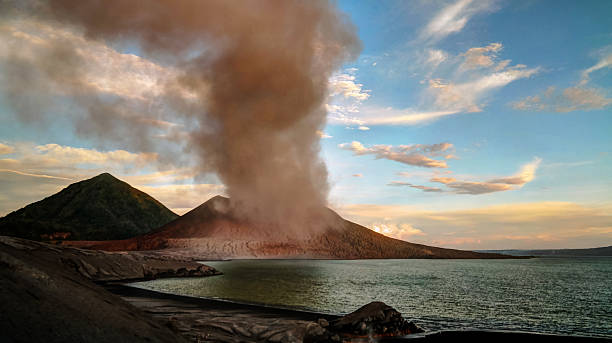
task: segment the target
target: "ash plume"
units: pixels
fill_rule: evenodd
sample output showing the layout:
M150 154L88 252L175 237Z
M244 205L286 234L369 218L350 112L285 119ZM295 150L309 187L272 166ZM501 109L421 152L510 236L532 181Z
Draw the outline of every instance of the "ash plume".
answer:
M77 133L102 145L120 144L133 150L158 152L161 159L172 165L196 161L199 174L214 172L225 185L234 207L250 220L284 225L288 223L313 224L314 218L325 215L328 188L326 167L319 157L319 131L324 127L326 115L323 105L327 95L327 81L335 70L358 54L360 46L353 24L329 1L297 1L247 0L238 2L221 0L34 0L28 1L5 1L0 3L1 21L6 24L12 18L68 33L52 32L53 40L34 54L14 52L5 54L2 61L4 93L21 121L27 123L49 121L49 108L62 108L67 98L78 110L65 110L71 117ZM113 78L101 86L87 78L84 70L91 61L71 33L88 43L127 44L138 50L138 54L168 71L155 80L153 90L142 94L126 91L126 96L102 95L95 91L105 87L117 87ZM19 41L6 25L2 25L5 34Z

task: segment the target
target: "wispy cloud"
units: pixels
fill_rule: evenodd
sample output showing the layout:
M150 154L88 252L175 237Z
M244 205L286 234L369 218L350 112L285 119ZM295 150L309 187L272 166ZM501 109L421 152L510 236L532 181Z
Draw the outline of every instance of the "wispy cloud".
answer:
M424 186L422 185L417 185L406 182L400 181L392 181L387 184L390 186L406 186L421 190L425 192L443 192L442 188Z
M374 145L370 147L366 147L361 143L356 140L351 143L343 143L338 146L342 149L352 151L356 156L367 155L373 155L378 159L385 159L394 161L409 165L430 168L447 168L448 166L444 160L438 160L431 158L437 156L453 147L450 143L443 143L428 145L419 144L394 146L388 145Z
M534 160L522 166L516 174L510 176L495 178L486 181L470 180L458 180L457 178L448 176L433 176L429 181L433 183L439 183L445 185L446 189L421 185L416 185L410 182L396 181L392 181L387 185L394 186L406 186L428 192L450 192L458 194L463 194L478 195L504 191L515 190L530 182L535 178L536 172L541 162L541 158L534 158Z
M590 79L591 74L602 69L607 69L612 67L612 54L608 54L603 57L594 65L582 71L581 75L581 79L576 86L570 87L560 90L552 86L548 88L540 94L526 97L511 104L514 109L525 111L568 112L580 110L584 111L604 109L612 104L612 100L603 89L589 87Z
M438 49L427 49L426 52L426 56L425 62L429 67L433 68L437 68L440 64L444 62L449 58L448 53L442 50Z
M41 178L54 179L72 181L72 179L65 177L55 176L43 174L29 173L16 170L2 169L0 169L0 173L4 172L5 173L12 173L17 174L23 176L27 176L37 178Z
M453 110L417 112L411 109L396 109L389 107L385 108L369 106L361 110L362 114L359 119L363 123L371 126L380 125L417 125L427 123L443 117L452 115L458 113L457 111Z
M561 92L550 86L546 91L539 95L532 96L528 96L523 99L511 104L513 108L521 111L554 112L564 113L579 110L587 111L604 109L612 104L612 98L607 97L602 90L594 88L574 87L565 88Z
M581 75L582 78L579 84L579 86L583 86L587 84L589 82L590 78L590 74L594 72L602 69L606 69L612 67L612 53L609 54L603 57L594 65L584 70Z
M346 125L372 126L381 125L420 125L427 124L445 117L467 113L481 112L486 105L486 101L490 94L518 80L528 78L539 72L540 67L530 68L521 64L512 65L510 59L500 60L499 56L503 48L502 43L495 42L485 46L469 48L466 52L451 57L445 51L434 49L426 49L424 53L417 54L416 63L420 65L425 72L425 78L420 82L426 86L422 94L420 109L408 108L401 109L360 103L349 106L328 107L330 114L330 123L340 123ZM445 64L441 74L447 78L431 77L440 64Z
M420 35L421 40L434 42L442 39L450 35L461 31L473 16L482 12L494 10L493 2L484 0L475 1L471 0L459 0L443 8L433 17L422 31Z
M490 72L481 73L471 80L467 81L448 81L441 79L430 79L428 91L434 96L436 107L457 113L460 112L478 112L482 111L483 106L481 102L483 97L492 91L503 87L517 80L531 77L539 71L539 68L527 68L522 65L516 65L508 68L506 62L504 68L500 70L491 69L491 65L487 70L491 70Z

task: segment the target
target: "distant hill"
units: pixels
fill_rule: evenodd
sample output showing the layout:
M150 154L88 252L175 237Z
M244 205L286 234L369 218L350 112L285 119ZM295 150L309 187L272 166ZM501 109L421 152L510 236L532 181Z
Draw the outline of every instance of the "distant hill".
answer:
M583 256L612 256L612 246L605 247L592 248L580 249L553 249L531 250L485 250L481 252L486 252L506 254L517 256L574 256L578 257Z
M78 182L70 185L58 193L13 212L0 219L0 235L12 236L35 240L55 240L59 239L78 240L106 240L123 239L145 234L179 217L152 197L107 173L103 173L93 178Z
M440 248L407 242L382 235L362 226L344 219L331 210L319 233L301 237L297 237L281 230L254 224L236 219L231 213L229 199L217 195L203 204L152 233L125 240L102 242L92 248L106 250L163 250L167 253L171 253L199 259L248 258L308 258L333 259L420 258L512 258L511 256Z

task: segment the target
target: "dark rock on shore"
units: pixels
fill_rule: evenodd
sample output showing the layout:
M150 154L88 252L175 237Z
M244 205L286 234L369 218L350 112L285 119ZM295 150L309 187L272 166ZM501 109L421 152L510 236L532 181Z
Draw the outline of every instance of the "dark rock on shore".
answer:
M154 277L168 274L175 275L191 274L196 275L208 275L216 273L214 269L194 263L160 259L134 254L112 254L59 247L21 239L0 236L0 342L185 342L184 337L103 288L91 281L102 281Z
M372 302L345 316L331 322L321 319L316 323L309 324L306 329L306 333L304 338L304 342L336 342L362 338L394 337L423 332L424 331L412 322L405 320L399 312L382 302Z

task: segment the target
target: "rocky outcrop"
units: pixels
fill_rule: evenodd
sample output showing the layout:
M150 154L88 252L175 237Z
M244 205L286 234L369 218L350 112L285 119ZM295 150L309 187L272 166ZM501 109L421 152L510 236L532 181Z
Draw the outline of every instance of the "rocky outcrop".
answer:
M152 279L162 277L207 276L221 274L213 268L196 262L175 258L171 258L136 252L108 252L82 249L53 245L45 243L10 237L0 236L0 247L25 254L32 260L56 264L55 268L64 268L73 270L85 278L98 282Z
M214 269L191 262L165 260L134 254L117 254L58 247L47 244L7 237L0 237L0 342L186 342L184 337L93 282L153 277L169 274L174 275L188 274L201 275L215 274Z
M304 338L304 342L330 342L349 341L362 338L375 339L383 337L395 337L424 332L423 330L413 323L404 319L398 311L382 302L372 302L351 313L330 322L324 319L319 319L317 323L312 323L307 326Z

